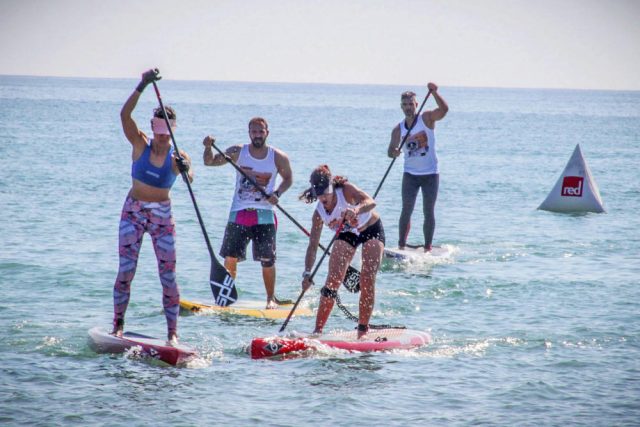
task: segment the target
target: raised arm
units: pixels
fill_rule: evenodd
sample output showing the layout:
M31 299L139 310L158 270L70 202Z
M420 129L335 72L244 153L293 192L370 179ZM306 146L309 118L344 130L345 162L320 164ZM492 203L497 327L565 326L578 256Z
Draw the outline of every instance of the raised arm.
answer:
M136 106L141 94L149 83L162 79L160 78L157 69L151 69L142 74L141 80L136 89L129 97L123 106L120 113L123 130L127 139L132 145L137 146L147 143L147 137L143 132L139 130L135 122L132 117L132 113Z
M122 127L127 140L134 146L147 143L147 137L143 132L139 130L136 123L132 117L132 113L136 106L141 94L136 89L129 97L123 106L120 113Z
M203 158L205 166L219 166L223 165L227 163L226 157L218 153L217 152L214 156L213 152L212 145L215 144L215 138L212 136L206 136L203 141L204 149ZM228 147L225 153L228 156L235 162L237 162L241 148L241 146L237 145Z
M449 109L448 105L438 92L438 86L434 83L430 82L428 85L428 88L437 104L437 108L433 110L427 111L422 115L423 121L432 129L436 121L443 119L446 115Z

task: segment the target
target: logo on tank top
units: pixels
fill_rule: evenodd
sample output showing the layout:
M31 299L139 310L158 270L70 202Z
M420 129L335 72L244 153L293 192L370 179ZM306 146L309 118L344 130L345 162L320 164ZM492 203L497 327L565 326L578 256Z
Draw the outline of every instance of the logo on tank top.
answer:
M564 176L561 192L561 196L568 197L582 197L583 189L583 184L584 178L577 176Z
M408 157L426 156L429 150L428 139L427 135L425 131L422 131L415 134L409 136L406 143L408 153Z
M238 193L239 200L259 202L265 199L260 192L248 179L243 176L240 179L240 183ZM265 190L272 176L272 173L266 172L259 172L253 171L253 169L248 167L242 166L242 170Z

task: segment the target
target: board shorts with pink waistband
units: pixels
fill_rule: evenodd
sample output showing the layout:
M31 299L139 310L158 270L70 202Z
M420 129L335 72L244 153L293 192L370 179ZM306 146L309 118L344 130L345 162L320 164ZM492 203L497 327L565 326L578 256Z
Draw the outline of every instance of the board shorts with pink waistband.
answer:
M244 262L246 258L246 251L249 241L252 241L253 261L260 261L263 267L270 267L274 265L276 258L276 242L277 220L275 214L272 210L262 209L246 209L238 211L232 211L230 214L220 252L221 257L232 257Z

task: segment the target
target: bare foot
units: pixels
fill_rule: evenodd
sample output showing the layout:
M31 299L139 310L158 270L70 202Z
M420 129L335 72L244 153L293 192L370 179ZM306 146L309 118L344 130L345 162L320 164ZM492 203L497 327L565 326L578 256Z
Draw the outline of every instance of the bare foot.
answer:
M168 334L167 346L176 347L178 344L178 338L176 333L174 332L172 332Z
M427 253L432 251L432 246L430 245L426 246L425 245L424 252Z
M359 324L357 328L357 338L359 339L366 335L367 334L369 330L369 326L367 325L363 325Z
M267 300L266 310L267 309L277 309L278 307L278 305L276 301L272 298L271 298Z
M112 329L111 335L121 338L123 336L124 320L125 319L118 319L114 321L113 331Z

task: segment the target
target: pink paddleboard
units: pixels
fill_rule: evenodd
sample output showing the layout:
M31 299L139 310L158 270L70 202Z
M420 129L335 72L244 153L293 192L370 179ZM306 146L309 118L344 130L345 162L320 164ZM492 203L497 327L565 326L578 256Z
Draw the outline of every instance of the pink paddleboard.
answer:
M251 341L250 353L252 358L257 359L287 354L293 352L316 348L323 345L334 348L350 351L367 352L400 349L408 349L423 346L429 344L431 340L430 335L426 332L407 329L373 329L361 339L357 339L357 331L348 331L325 334L318 336L275 337L256 338Z

